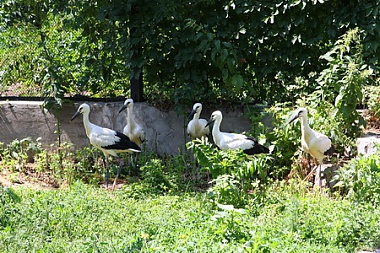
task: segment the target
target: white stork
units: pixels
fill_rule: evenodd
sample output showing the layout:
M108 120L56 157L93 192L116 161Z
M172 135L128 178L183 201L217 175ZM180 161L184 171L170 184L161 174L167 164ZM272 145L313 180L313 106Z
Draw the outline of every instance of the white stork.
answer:
M330 139L325 135L310 128L308 121L308 112L306 108L298 108L293 114L288 124L289 124L299 118L301 123L301 146L304 151L309 154L315 159L316 159L318 163L312 170L309 175L317 168L317 172L316 172L319 183L319 187L321 187L321 182L320 178L321 174L321 168L323 161L324 157L328 155L332 155L335 151Z
M191 112L189 118L193 117L193 119L188 123L187 128L187 133L190 137L192 139L200 139L204 136L208 136L210 131L208 126L206 128L207 123L207 119L200 119L200 114L202 110L202 104L200 103L195 103Z
M106 175L106 185L108 188L109 168L109 164L108 159L109 155L117 157L118 153L127 152L141 152L140 147L135 143L130 140L127 136L122 133L106 128L101 127L94 124L89 121L90 106L85 103L80 105L76 113L72 116L71 121L75 119L79 114L83 114L83 123L85 128L86 134L91 144L102 151L105 157L106 167L107 170ZM115 186L115 184L120 172L120 167L117 172L113 186Z
M242 149L245 154L252 155L262 153L269 153L269 149L262 145L258 143L256 139L242 134L221 132L220 130L220 126L222 119L222 113L219 111L214 111L211 116L211 117L206 126L214 122L212 133L215 143L220 149L224 151L232 149Z
M141 148L142 144L145 140L145 133L143 127L136 122L135 119L133 110L134 104L134 103L133 99L129 98L130 99L126 99L122 107L120 108L119 112L120 114L123 110L127 109L127 123L125 127L123 129L123 134L124 134L129 137L131 141L135 143ZM135 166L137 166L137 155L135 158Z

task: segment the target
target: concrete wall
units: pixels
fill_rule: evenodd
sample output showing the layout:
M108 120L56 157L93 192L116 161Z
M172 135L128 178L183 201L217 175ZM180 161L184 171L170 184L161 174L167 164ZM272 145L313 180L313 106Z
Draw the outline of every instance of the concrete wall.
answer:
M60 122L61 141L74 143L78 147L88 146L89 142L85 133L81 117L76 118L74 121L70 121L71 116L75 113L78 107L83 102L69 103L65 104L61 110L55 110L47 111L42 108L42 102L20 101L0 101L0 141L6 144L16 139L20 139L30 137L34 140L41 138L41 143L47 147L53 144L57 144L58 138L58 122ZM192 108L190 107L186 115L178 115L173 111L167 112L161 111L145 103L135 103L134 110L136 121L143 125L147 137L146 149L161 155L174 155L185 149L185 143L190 140L186 135L186 125L188 121L188 115ZM119 131L121 132L126 122L126 110L119 114L118 111L124 102L86 102L91 106L90 120L92 123ZM250 121L244 117L242 109L233 111L229 111L217 108L223 112L223 121L221 125L221 130L228 132L236 132L240 133L249 129ZM207 108L202 111L201 118L209 119L210 115L216 108L208 109Z

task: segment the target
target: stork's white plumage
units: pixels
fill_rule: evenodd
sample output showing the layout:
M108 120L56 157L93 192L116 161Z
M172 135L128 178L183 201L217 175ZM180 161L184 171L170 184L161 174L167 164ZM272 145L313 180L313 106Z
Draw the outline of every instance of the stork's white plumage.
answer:
M135 143L130 140L127 136L122 133L106 128L101 127L91 123L89 119L90 107L88 104L84 103L78 109L76 113L72 116L71 120L74 120L79 114L83 114L83 123L85 128L86 134L91 144L102 151L105 156L106 165L107 169L106 180L107 186L108 188L109 167L108 160L109 155L117 157L118 153L127 152L141 152L140 147ZM117 178L120 171L119 170L114 183L115 184Z
M187 128L187 133L190 137L192 139L201 139L204 135L204 137L208 136L210 131L208 126L206 128L207 122L208 121L204 119L200 119L200 115L202 110L202 104L200 103L195 103L192 110L190 115L189 118L193 117L193 119L188 123Z
M145 133L143 127L136 122L133 110L134 108L134 103L133 99L129 98L130 99L126 99L122 107L120 108L119 112L120 114L123 110L127 109L127 123L123 129L123 133L127 136L141 148L142 145L145 140ZM138 166L137 160L138 158L136 154L135 155L134 159L132 158L133 154L131 154L130 160L133 165L134 162L134 167Z
M123 133L130 138L132 142L136 143L140 148L142 144L145 140L145 133L143 127L136 122L133 110L134 106L134 102L133 99L126 99L123 106L120 108L119 112L120 114L123 110L127 109L127 123L123 130Z
M214 122L212 133L215 144L222 150L224 151L232 149L242 149L245 153L250 155L262 153L269 153L269 149L262 145L258 143L256 139L242 134L221 132L220 130L220 126L222 119L222 113L219 111L214 111L211 116L211 117L206 126Z
M334 152L334 148L330 139L325 135L321 133L310 128L308 121L308 112L306 108L298 108L293 114L289 122L290 123L294 121L299 118L301 123L301 146L303 150L317 160L319 166L318 165L313 169L311 173L318 167L317 173L317 177L320 178L321 171L321 167L323 160L325 156L330 155ZM318 180L319 186L321 186L320 180Z

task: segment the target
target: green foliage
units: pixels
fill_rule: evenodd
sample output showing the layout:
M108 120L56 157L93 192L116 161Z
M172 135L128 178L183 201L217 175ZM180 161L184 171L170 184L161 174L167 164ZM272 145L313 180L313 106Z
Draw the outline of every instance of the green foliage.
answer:
M221 151L216 148L205 138L201 140L195 140L187 143L187 147L193 152L202 170L206 170L210 172L212 178L216 179L218 176L227 174L233 176L244 185L244 181L247 180L257 179L261 182L265 183L271 171L270 161L272 160L271 156L264 154L260 154L250 157L245 154L242 150L235 150Z
M378 234L370 226L377 223L378 219L373 217L366 209L371 205L355 205L346 201L331 200L317 196L313 198L307 197L302 198L291 196L287 199L284 199L279 203L267 206L261 210L261 215L251 225L254 228L250 231L251 237L242 248L247 252L287 252L291 251L302 252L356 252L364 245L359 241L369 236L369 241L373 248L379 241L367 233L373 233Z
M234 241L246 241L249 237L249 227L245 223L244 215L248 212L244 209L236 208L232 205L226 205L218 204L217 207L222 211L216 211L214 215L211 217L211 221L215 221L215 225L212 228L216 229L214 232L216 236L222 238L220 239L227 242Z
M270 155L264 154L259 154L251 157L247 155L241 150L235 150L221 151L214 147L205 137L200 140L194 140L187 143L187 147L193 152L200 172L205 171L209 172L213 180L210 181L211 187L207 191L210 198L216 203L233 205L238 206L244 206L246 202L247 191L258 188L263 184L266 184L273 173L273 159Z
M54 180L60 185L66 183L70 185L76 181L79 180L93 184L97 184L100 180L98 175L103 173L103 158L99 151L93 147L89 147L80 149L75 149L72 144L67 143L63 143L57 147L53 145L50 150L45 150L39 154L36 160L37 164L36 168L38 172L49 173Z
M3 169L11 172L10 177L11 181L13 176L18 176L20 172L25 176L31 175L41 180L47 180L47 182L57 187L65 183L71 184L78 180L82 180L89 183L97 184L99 181L99 174L103 174L103 166L102 155L94 147L79 149L75 150L72 144L64 143L58 146L53 145L47 149L43 148L38 138L35 142L29 137L20 140L16 139L7 145L1 143L0 148L0 161ZM15 177L13 180L17 180Z
M340 118L342 129L346 134L353 137L358 135L361 127L365 125L363 117L356 112L357 105L361 103L363 98L363 87L371 82L370 76L373 74L373 66L367 64L363 58L363 45L360 43L364 33L357 28L350 30L339 39L335 43L334 47L328 52L320 57L328 62L326 69L321 72L317 80L319 86L317 99L323 103L327 101L334 103L337 109L336 116Z
M4 186L0 185L0 229L4 229L5 228L10 224L10 220L9 217L17 210L13 207L16 203L20 202L20 198L12 189L3 187Z
M19 140L17 139L14 140L5 147L4 145L1 151L2 163L3 166L8 167L12 171L21 171L25 169L27 163L32 163L35 161L35 157L42 151L41 144L38 139L34 142L30 137Z
M368 113L377 117L379 117L380 115L380 100L379 96L380 92L380 87L376 86L366 86L364 87L363 88L363 99L362 103L367 110L368 108Z
M279 103L267 109L267 113L273 118L272 124L273 124L272 130L267 136L272 145L274 145L273 155L276 157L276 173L284 178L289 172L293 159L292 159L298 149L300 145L300 130L293 125L286 125L289 119L291 111L290 104L286 103L282 104Z
M12 190L18 201L0 188L0 208L5 205L8 211L0 215L7 218L0 228L0 252L40 251L79 252L151 252L155 251L162 252L353 252L378 246L380 236L378 228L380 217L379 209L367 203L353 203L347 200L306 193L306 188L300 184L288 185L283 183L275 182L253 195L251 203L242 208L238 208L234 205L214 205L204 193L153 194L145 195L141 194L139 198L131 197L129 186L117 191L108 191L79 183L75 183L68 189L49 191L40 191L22 188Z
M224 174L219 176L210 182L211 186L207 191L208 197L218 204L231 204L237 206L244 206L246 203L246 194L244 190L242 190L242 184L232 175Z
M334 179L335 183L336 183L334 187L340 190L342 193L346 194L348 198L356 202L360 202L371 203L375 206L379 206L380 202L380 160L379 153L377 153L366 157L361 156L352 160L337 171L337 174Z
M171 189L174 187L168 179L165 172L164 166L161 159L152 159L146 163L142 166L141 167L141 175L144 180L145 185L146 184L150 186L152 191L155 190L159 192L172 190Z
M341 114L351 123L355 116L351 107L357 103L353 96L358 90L352 83L362 83L367 74L364 69L377 70L379 54L379 34L377 30L378 1L322 1L308 0L284 2L252 1L203 1L191 4L185 1L173 1L161 0L153 3L149 1L71 1L65 2L54 0L7 0L0 3L0 27L2 34L0 41L1 91L16 83L24 88L22 94L52 96L60 103L63 96L78 93L97 97L125 95L129 92L129 77L139 77L143 70L147 97L152 103L182 106L187 106L198 100L223 102L228 101L254 102L295 100L300 94L307 94L330 83L327 78L333 71L335 67L339 67L339 73L333 73L332 80L340 80L342 88L336 89L340 96L335 100ZM362 29L357 34L358 47L349 45L350 53L338 57L338 51L346 45L341 36L348 31L355 31L356 27ZM318 61L321 55L334 55L335 61ZM344 101L350 101L348 110L344 110Z

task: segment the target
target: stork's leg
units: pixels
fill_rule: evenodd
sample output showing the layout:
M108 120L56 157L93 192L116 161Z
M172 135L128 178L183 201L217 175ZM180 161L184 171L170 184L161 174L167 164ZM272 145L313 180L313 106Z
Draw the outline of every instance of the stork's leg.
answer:
M305 181L309 179L314 172L318 166L319 165L314 166L313 168L310 172L304 179Z
M106 183L106 188L108 188L109 172L110 165L109 164L108 155L105 155L105 161L104 159L105 163L106 171L105 177Z
M138 155L140 154L136 153L135 153L133 154L134 158L134 168L137 170L139 168L138 159Z
M117 171L113 184L112 188L114 189L117 183L118 178L120 174L122 166L122 163L120 163L118 167Z
M129 176L131 176L131 167L133 167L134 169L135 166L134 153L130 153L129 158L130 158L129 169Z
M132 159L133 161L132 156L132 154L131 153L127 153L128 159L127 165L128 167L128 175L131 175L131 168L133 163Z
M134 152L129 154L129 175L131 175L131 167L135 170L137 170L139 168L138 161L138 153L137 153Z
M134 167L137 169L139 167L138 162L138 154L136 153L134 153Z
M319 164L317 167L316 175L314 183L315 188L316 186L319 187L319 190L322 191L322 186L321 171L322 164Z

